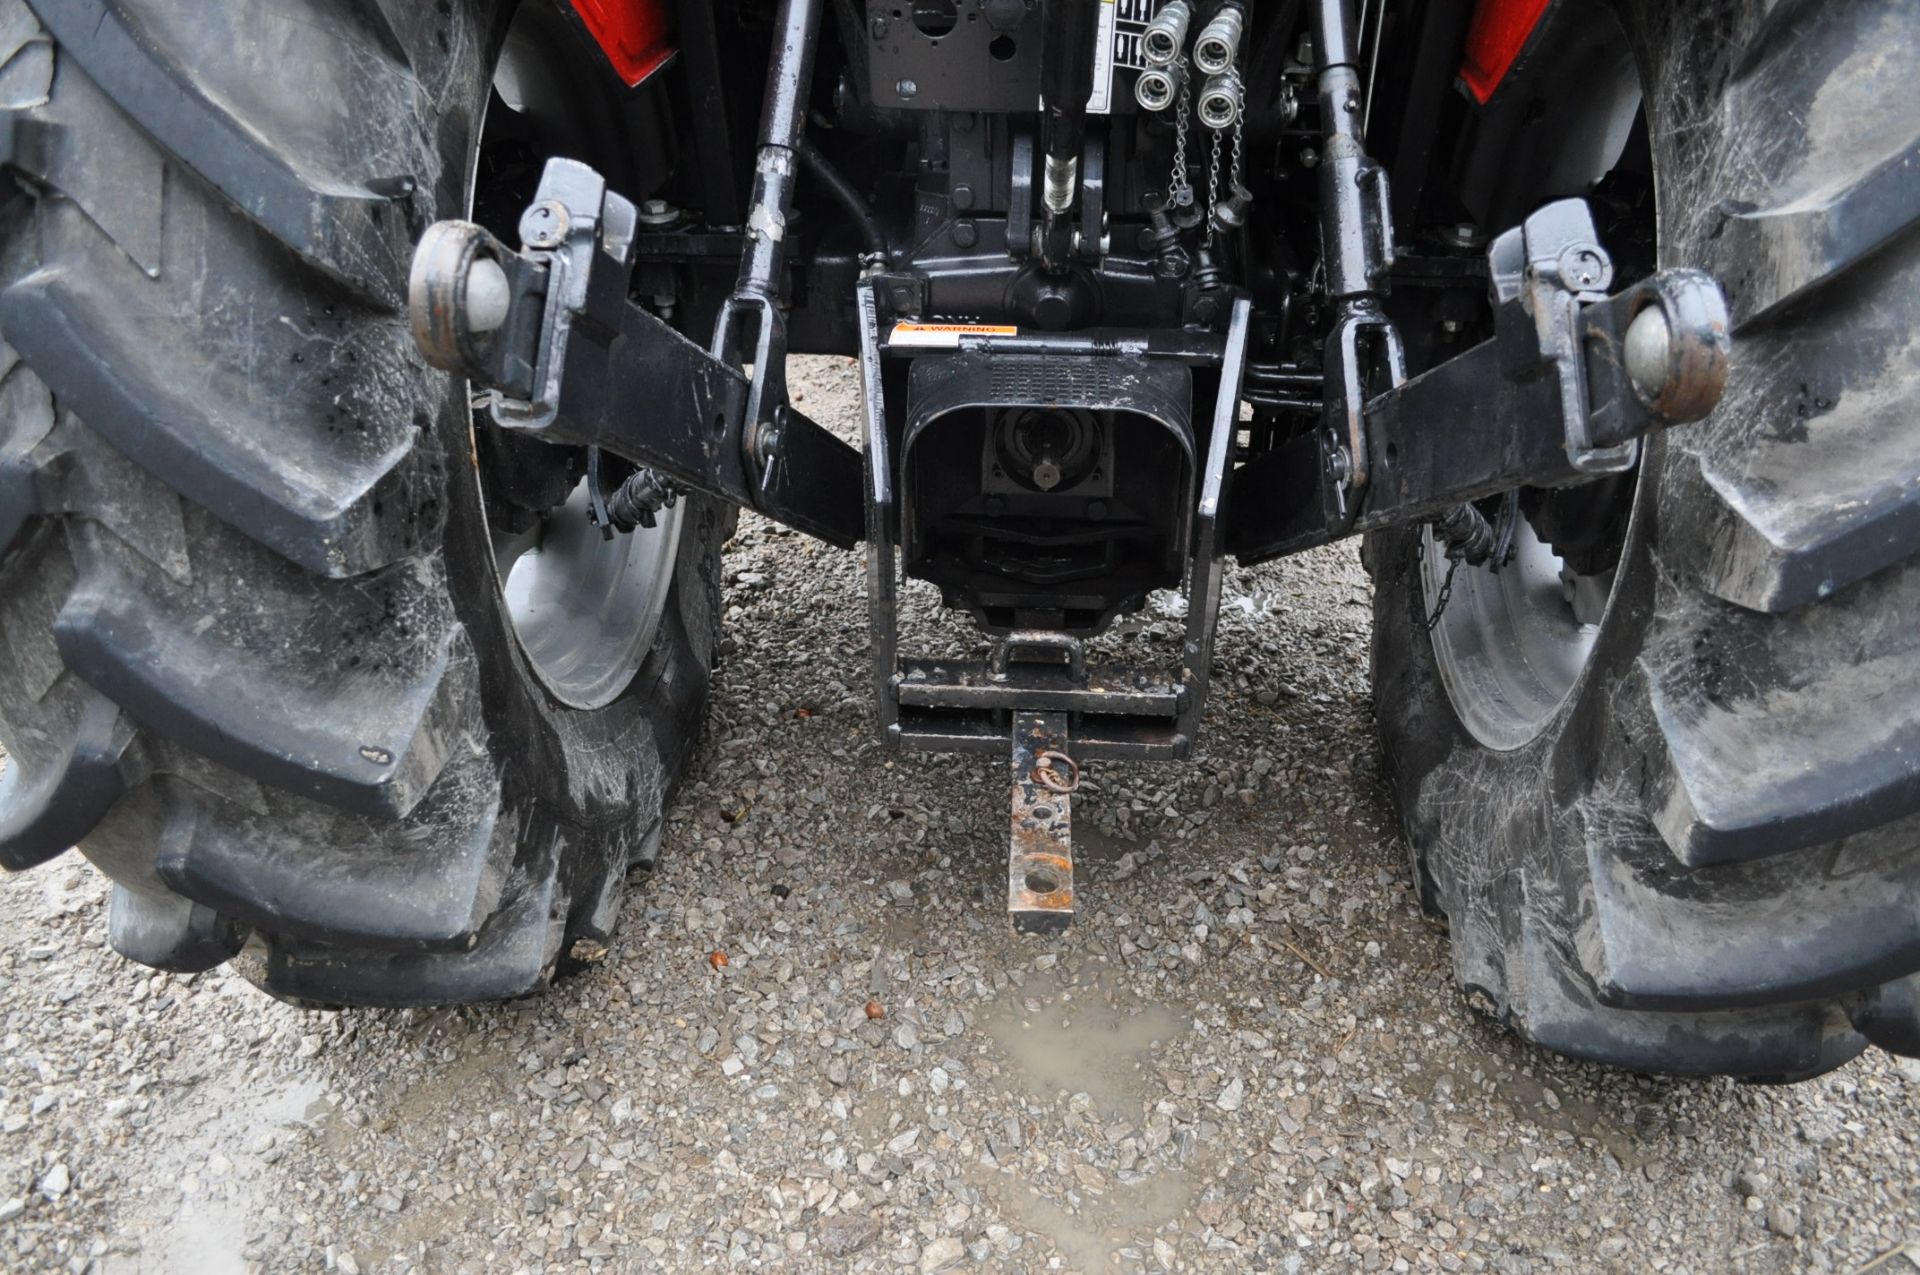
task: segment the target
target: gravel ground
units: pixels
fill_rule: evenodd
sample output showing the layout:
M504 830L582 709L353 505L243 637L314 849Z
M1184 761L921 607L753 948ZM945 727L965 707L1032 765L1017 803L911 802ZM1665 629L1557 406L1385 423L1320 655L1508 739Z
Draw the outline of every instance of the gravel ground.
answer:
M622 934L600 964L528 1004L422 1012L301 1013L265 999L234 972L170 978L122 962L106 948L104 883L77 855L0 885L0 1264L17 1270L472 1272L780 1267L801 1272L1394 1270L1849 1271L1920 1272L1915 1192L1920 1066L1874 1053L1819 1081L1785 1089L1651 1079L1571 1063L1531 1050L1474 1017L1452 990L1444 943L1415 907L1368 720L1368 582L1348 549L1230 575L1207 736L1189 764L1093 766L1076 806L1082 912L1062 941L1016 938L1002 915L1008 779L999 759L890 759L869 738L860 562L748 516L728 556L728 640L702 752L673 813L660 869L630 892ZM795 380L812 413L848 426L856 403L848 362L816 359ZM1179 615L1163 608L1107 642L1151 657L1175 650ZM908 631L966 643L916 592Z

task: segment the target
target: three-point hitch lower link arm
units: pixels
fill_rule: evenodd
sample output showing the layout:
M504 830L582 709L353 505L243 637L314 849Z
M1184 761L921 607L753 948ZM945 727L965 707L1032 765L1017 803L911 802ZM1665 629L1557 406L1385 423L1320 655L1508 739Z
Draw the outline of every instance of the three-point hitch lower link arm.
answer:
M1264 499L1232 502L1228 519L1228 548L1242 563L1262 562L1357 532L1443 517L1475 501L1524 486L1549 487L1574 484L1632 468L1647 433L1705 417L1719 401L1730 363L1730 326L1726 299L1712 276L1692 269L1665 269L1609 297L1612 269L1583 200L1565 200L1547 205L1494 241L1489 251L1494 337L1406 382L1366 398L1347 438L1302 439L1255 459L1234 474L1237 492L1261 491ZM1341 450L1349 445L1364 464L1342 465Z
M722 309L710 350L704 350L628 299L637 222L635 207L585 164L551 159L519 229L525 251L515 253L478 225L455 220L432 225L416 250L408 292L415 340L430 362L490 388L492 416L500 426L556 443L604 449L683 486L751 509L844 548L859 543L864 533L862 463L859 452L792 408L785 389L786 327L778 293L824 0L782 0L776 25L743 258L737 285Z
M521 219L524 252L515 253L478 225L452 220L431 226L415 252L409 306L416 341L430 362L489 388L491 414L499 426L559 444L600 448L663 475L677 485L747 507L841 547L856 545L863 535L860 453L785 403L784 384L762 359L749 377L731 357L717 357L630 300L635 208L584 164L558 159L549 161L535 201Z

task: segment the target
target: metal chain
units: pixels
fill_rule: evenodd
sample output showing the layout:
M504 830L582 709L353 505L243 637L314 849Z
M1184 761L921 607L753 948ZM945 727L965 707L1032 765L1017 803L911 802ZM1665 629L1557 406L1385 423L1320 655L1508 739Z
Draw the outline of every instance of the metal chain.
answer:
M1190 78L1187 58L1180 56L1174 66L1180 85L1177 107L1173 165L1169 183L1169 209L1191 206L1193 202L1193 192L1187 170L1187 147L1191 102Z
M1231 73L1232 82L1242 106L1233 123L1229 190L1236 194L1245 189L1243 178L1243 142L1246 113L1245 88L1237 66Z
M1456 557L1450 558L1448 569L1438 596L1435 608L1424 624L1429 634L1437 627L1450 601L1456 572L1460 567L1462 559Z
M1211 135L1211 154L1208 179L1208 212L1204 244L1209 249L1213 246L1216 234L1214 211L1220 200L1219 186L1220 180L1222 142L1220 131L1214 130Z

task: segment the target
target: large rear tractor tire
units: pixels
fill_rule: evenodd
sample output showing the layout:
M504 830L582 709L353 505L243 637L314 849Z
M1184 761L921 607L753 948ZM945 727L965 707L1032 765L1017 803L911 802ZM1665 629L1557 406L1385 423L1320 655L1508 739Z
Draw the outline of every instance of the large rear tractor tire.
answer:
M1648 444L1635 483L1620 487L1614 555L1539 518L1518 528L1515 558L1500 571L1462 567L1435 622L1448 565L1423 530L1381 534L1368 547L1376 582L1375 708L1424 901L1449 923L1456 977L1472 1003L1553 1050L1643 1070L1784 1079L1820 1074L1875 1043L1905 1053L1920 1051L1920 371L1920 249L1910 175L1920 157L1920 8L1912 4L1635 3L1620 20L1642 86L1662 265L1706 267L1726 285L1736 325L1731 381L1714 416ZM1889 201L1887 183L1905 180L1905 205Z
M585 536L574 460L554 461L538 484L500 468L501 444L469 412L465 387L425 367L409 339L402 298L412 241L431 221L475 213L475 175L538 165L481 149L490 112L552 105L541 85L573 82L572 120L523 121L499 134L524 149L545 127L618 152L634 143L590 60L558 77L527 63L502 79L515 6L486 0L393 4L338 0L212 5L191 0L0 0L0 571L1 863L25 869L76 844L112 878L111 941L123 955L169 970L204 970L242 951L267 991L302 1003L423 1004L515 996L539 988L568 958L603 952L629 868L655 853L665 800L699 732L715 638L720 510L684 501L658 541Z

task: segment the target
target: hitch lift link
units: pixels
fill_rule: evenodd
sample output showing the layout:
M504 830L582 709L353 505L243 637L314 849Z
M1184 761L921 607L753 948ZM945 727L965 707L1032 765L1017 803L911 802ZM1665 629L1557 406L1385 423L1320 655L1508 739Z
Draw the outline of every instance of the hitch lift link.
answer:
M552 159L521 223L517 253L471 222L438 222L417 246L408 293L413 335L427 361L485 387L497 426L554 443L603 449L684 488L751 509L846 550L866 542L872 671L880 738L890 750L1012 752L1008 909L1017 929L1052 934L1072 917L1071 793L1087 758L1183 758L1191 752L1204 706L1226 555L1253 564L1390 524L1436 520L1518 486L1561 486L1632 468L1646 433L1705 416L1720 399L1730 354L1727 302L1710 275L1666 269L1609 298L1612 269L1582 200L1551 203L1491 243L1494 337L1409 381L1398 335L1380 304L1392 244L1385 176L1361 149L1345 0L1315 0L1327 149L1321 219L1336 316L1325 350L1323 428L1233 466L1252 321L1250 297L1235 295L1221 332L1118 330L966 337L949 356L958 370L995 358L1047 357L1105 374L1178 364L1212 395L1203 437L1195 419L1170 426L1197 449L1186 534L1186 629L1179 669L1089 668L1079 638L1055 631L1006 633L988 661L903 659L898 652L903 406L887 393L889 362L931 356L891 344L879 279L857 287L865 446L857 451L786 402L784 316L778 292L807 78L822 0L785 0L740 281L706 350L628 298L639 224L634 206L582 163Z

